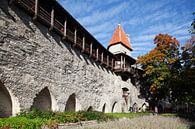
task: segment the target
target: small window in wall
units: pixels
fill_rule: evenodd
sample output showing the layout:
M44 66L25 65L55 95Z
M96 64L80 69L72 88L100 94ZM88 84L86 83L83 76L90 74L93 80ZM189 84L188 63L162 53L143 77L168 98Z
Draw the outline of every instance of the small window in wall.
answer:
M38 93L34 99L33 105L31 106L31 110L34 108L39 110L42 111L50 111L51 109L51 98L50 93L47 87L45 88Z
M0 118L7 117L11 116L12 114L12 104L11 97L8 91L0 81Z
M70 95L66 104L65 111L76 111L76 95L73 93L74 94Z

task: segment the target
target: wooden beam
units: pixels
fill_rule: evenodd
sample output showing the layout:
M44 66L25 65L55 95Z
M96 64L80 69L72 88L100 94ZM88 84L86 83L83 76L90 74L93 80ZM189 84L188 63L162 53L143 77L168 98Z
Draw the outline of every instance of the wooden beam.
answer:
M92 56L93 48L93 43L91 43L90 46L90 58Z
M114 61L112 57L112 71L114 68L113 64L114 66Z
M65 17L64 26L63 39L66 39L67 33L67 19Z
M120 66L122 70L123 65L122 67L123 58L121 54L121 59L120 64L121 62Z
M125 66L126 60L124 56L124 70L126 66L126 64Z
M35 13L33 19L35 22L37 20L38 12L38 4L39 0L35 0L35 11L34 9Z
M74 45L72 46L76 46L77 40L77 29L75 29L74 34Z
M101 64L103 64L103 56L104 56L102 51L101 58Z
M86 51L85 50L85 36L83 36L83 40L82 49L81 53L82 52Z
M107 67L109 67L109 55L107 55Z
M52 6L51 17L50 26L49 31L53 30L54 24L54 8Z
M12 5L15 0L9 0L9 5Z
M98 47L96 50L96 61L98 61L99 51Z

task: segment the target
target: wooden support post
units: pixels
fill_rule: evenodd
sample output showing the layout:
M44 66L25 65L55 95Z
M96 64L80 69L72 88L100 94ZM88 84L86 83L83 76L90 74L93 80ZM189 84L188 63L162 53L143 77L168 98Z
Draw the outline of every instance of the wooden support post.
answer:
M16 0L9 0L9 5L13 5L11 4Z
M99 53L99 49L97 47L96 52L96 61L98 61Z
M35 0L35 11L34 9L35 13L33 19L35 22L37 20L38 12L38 4L39 0Z
M51 20L50 23L51 21L49 31L53 30L54 24L54 8L52 6L51 16Z
M101 58L101 64L103 64L103 56L104 56L102 51Z
M86 51L85 50L85 36L83 36L83 40L82 49L81 53L82 52Z
M113 64L114 66L114 61L112 57L112 71L114 68Z
M109 67L109 55L107 55L107 67Z
M67 33L67 19L65 17L64 26L63 39L66 39Z
M121 62L120 66L122 70L123 64L122 65L123 62L123 58L121 54L121 59L120 64Z
M77 40L77 30L75 28L74 35L74 45L72 46L76 46Z
M92 56L93 48L93 44L91 42L90 47L90 58Z
M124 56L124 69L126 68L126 64L125 66L126 60Z

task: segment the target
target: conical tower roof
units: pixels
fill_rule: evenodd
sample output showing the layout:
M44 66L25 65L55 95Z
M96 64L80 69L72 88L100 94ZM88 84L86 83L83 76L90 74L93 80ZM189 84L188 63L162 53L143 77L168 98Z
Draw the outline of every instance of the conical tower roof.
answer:
M130 39L127 38L129 38L124 31L121 25L119 24L114 33L109 43L108 48L113 45L120 43L124 45L126 47L132 51L133 50L130 42Z

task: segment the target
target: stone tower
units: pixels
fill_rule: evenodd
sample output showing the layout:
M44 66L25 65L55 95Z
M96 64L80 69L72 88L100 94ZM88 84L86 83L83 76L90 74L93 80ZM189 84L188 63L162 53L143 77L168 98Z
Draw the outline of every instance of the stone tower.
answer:
M131 44L130 39L126 34L121 25L119 24L114 33L108 45L108 50L115 55L116 59L115 64L115 72L122 77L123 80L125 81L130 78L134 74L133 67L130 66L135 63L135 59L133 59L130 55L131 51L133 50Z
M108 45L108 48L107 48L110 52L114 54L116 58L115 62L115 66L114 70L117 75L120 76L123 81L128 81L128 80L132 81L132 79L135 73L134 69L135 68L131 66L135 63L135 59L133 59L130 55L132 50L133 50L131 45L130 38L131 37L128 37L120 24L119 24L116 29ZM124 112L128 111L129 109L127 108L131 106L130 98L131 100L130 95L131 94L128 88L122 88L123 93L122 98L123 96L124 101L122 101L122 107ZM134 107L135 109L137 108L135 107Z
M124 53L122 54L130 55L130 52L133 50L130 42L130 38L127 36L123 29L121 25L119 24L114 33L110 41L108 46L108 50L114 54L115 54Z

